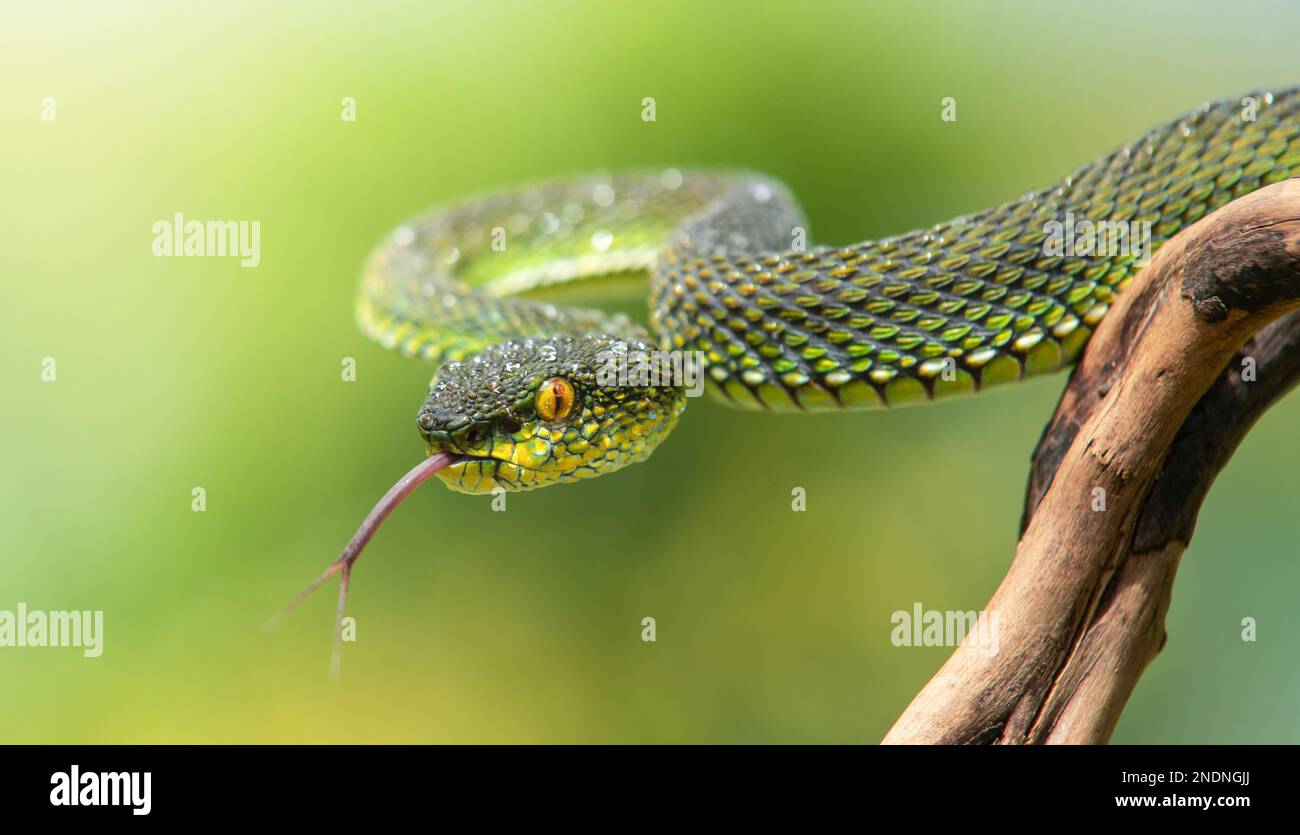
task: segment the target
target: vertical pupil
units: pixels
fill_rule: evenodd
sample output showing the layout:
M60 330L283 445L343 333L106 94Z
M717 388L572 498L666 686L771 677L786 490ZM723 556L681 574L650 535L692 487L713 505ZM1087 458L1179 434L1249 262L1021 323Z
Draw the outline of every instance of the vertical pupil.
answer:
M537 401L537 408L543 419L553 420L565 417L572 405L570 398L573 394L573 390L567 382L560 378L552 378L539 391Z

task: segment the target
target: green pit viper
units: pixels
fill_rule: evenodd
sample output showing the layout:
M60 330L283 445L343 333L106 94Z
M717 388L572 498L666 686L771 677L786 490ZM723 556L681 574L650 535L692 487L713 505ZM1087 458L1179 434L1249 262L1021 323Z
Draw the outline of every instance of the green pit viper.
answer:
M898 236L841 246L799 246L808 226L790 191L776 180L754 173L670 170L568 179L492 195L434 211L401 226L378 247L364 267L357 307L359 328L380 345L439 365L416 419L428 456L387 493L337 560L301 597L341 572L340 618L349 568L384 517L417 485L435 473L453 490L470 493L523 490L605 474L645 459L674 427L687 401L681 378L614 380L604 373L612 358L648 358L670 372L673 353L691 358L712 393L729 406L800 411L872 409L941 400L1060 370L1077 358L1094 329L1152 251L1181 230L1233 198L1300 172L1300 86L1270 93L1261 91L1202 105L1075 171L1059 183L986 210ZM627 317L527 297L530 291L630 273L649 278L649 330ZM1049 244L1055 229L1080 221L1142 224L1150 236L1147 248L1094 246L1060 251Z

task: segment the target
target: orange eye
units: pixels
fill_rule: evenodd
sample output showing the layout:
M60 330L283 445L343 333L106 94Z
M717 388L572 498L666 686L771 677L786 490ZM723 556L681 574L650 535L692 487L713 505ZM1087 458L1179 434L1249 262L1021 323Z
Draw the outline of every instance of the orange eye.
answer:
M563 420L569 416L573 409L575 401L575 393L573 387L566 379L556 377L547 381L540 386L537 393L535 402L536 410L540 418L546 421Z

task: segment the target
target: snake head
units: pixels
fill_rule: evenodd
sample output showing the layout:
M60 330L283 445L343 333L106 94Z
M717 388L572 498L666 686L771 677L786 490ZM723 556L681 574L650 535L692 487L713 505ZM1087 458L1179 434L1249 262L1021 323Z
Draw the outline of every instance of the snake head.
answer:
M675 425L685 402L685 389L673 375L671 360L649 343L604 334L511 340L490 347L464 361L447 363L438 370L416 421L429 455L446 451L456 459L437 474L451 490L468 493L526 490L601 475L645 459ZM631 356L633 373L617 374L621 362L625 369ZM635 372L652 366L656 375Z

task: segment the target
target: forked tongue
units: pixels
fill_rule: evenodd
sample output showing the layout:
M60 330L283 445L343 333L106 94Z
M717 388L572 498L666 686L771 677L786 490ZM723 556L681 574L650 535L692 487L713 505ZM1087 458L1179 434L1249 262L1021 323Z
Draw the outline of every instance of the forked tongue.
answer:
M410 470L389 489L365 518L352 538L337 557L318 578L312 582L268 623L268 628L277 624L311 594L336 574L341 575L330 671L332 677L338 678L341 662L342 624L345 613L350 574L353 565L382 523L399 504L425 481L454 461L456 457L452 453L440 452L426 458Z

